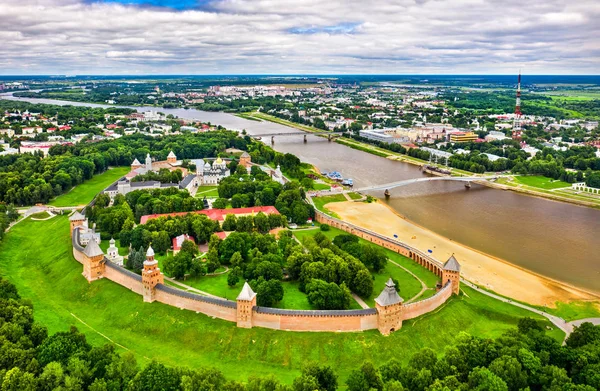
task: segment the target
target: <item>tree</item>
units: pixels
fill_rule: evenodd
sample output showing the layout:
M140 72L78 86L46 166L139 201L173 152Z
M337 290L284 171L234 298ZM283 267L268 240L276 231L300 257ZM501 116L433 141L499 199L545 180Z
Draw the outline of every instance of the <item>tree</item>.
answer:
M218 198L212 203L212 207L215 209L224 209L227 207L228 201L227 199L223 198Z
M272 280L266 281L260 277L258 280L253 280L250 284L253 288L257 295L257 304L260 306L271 307L276 303L282 300L284 294L283 287L280 280Z
M166 231L162 230L160 231L152 233L152 246L154 250L158 253L163 254L169 249L171 245L171 241L169 235Z
M236 231L241 232L252 232L252 231L254 227L253 220L252 216L241 216L237 219L236 230Z
M600 326L595 326L589 322L585 322L578 327L576 326L574 330L567 339L566 342L567 346L574 348L585 346L585 345L600 341Z
M321 310L342 310L350 308L351 294L344 284L340 286L334 283L328 283L325 281L317 279L313 279L310 283L306 285L306 291L309 303L317 308Z
M373 292L373 278L369 272L365 269L360 269L356 274L353 281L353 291L360 296L364 298L370 297Z
M322 391L335 391L338 385L337 378L336 374L330 366L320 366L316 364L312 363L305 366L302 370L302 375L305 376L312 377L317 380L318 386L317 390Z
M176 279L182 279L190 270L192 266L192 256L189 252L185 251L181 251L174 256L169 256L164 260L163 265L166 273L172 277Z
M228 276L227 281L228 286L232 287L236 285L239 282L240 278L238 274L238 273L233 270L231 271L230 271Z
M181 246L180 251L180 252L184 252L188 253L193 257L197 256L199 252L198 246L192 241L190 240L184 240Z
M348 389L349 391L368 390L375 390L382 391L384 385L379 372L373 365L371 362L365 362L359 370L352 371L347 381Z
M229 215L226 215L225 219L222 225L222 229L225 231L235 231L236 229L236 224L237 220L236 216L232 214L227 214Z
M271 228L269 221L269 218L263 212L259 212L258 214L254 216L254 226L258 232L262 233L263 234L268 233Z
M489 370L503 380L507 385L509 390L513 390L517 391L524 388L528 385L527 377L526 373L522 371L522 366L516 358L509 356L502 356L493 361L489 366Z
M488 369L484 368L477 367L468 375L470 389L476 390L487 391L508 391L508 386L501 378L497 376Z
M180 382L180 377L174 369L166 367L163 364L153 361L141 371L136 376L133 380L131 389L142 391L175 391L179 390Z

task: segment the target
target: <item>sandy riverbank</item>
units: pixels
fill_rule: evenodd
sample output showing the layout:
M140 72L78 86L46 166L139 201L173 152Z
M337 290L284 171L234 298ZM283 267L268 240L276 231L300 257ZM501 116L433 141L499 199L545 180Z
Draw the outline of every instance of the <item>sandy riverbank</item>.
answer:
M341 219L362 227L390 237L397 233L398 239L423 251L433 250L432 255L440 261L444 261L454 254L461 264L463 277L473 282L486 287L498 293L530 304L554 307L556 301L567 302L577 300L600 300L598 296L536 274L501 260L467 247L407 221L390 208L381 203L339 202L326 204L327 208L341 217Z

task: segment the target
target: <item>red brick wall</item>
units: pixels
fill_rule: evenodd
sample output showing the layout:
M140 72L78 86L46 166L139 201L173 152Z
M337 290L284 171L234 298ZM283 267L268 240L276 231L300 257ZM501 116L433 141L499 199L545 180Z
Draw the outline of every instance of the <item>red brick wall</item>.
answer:
M136 293L141 295L143 292L143 287L142 282L135 279L110 267L106 267L104 273L104 277L110 280L131 290Z
M155 293L156 301L180 308L202 313L208 316L215 317L229 321L236 322L236 309L216 305L171 294L157 289Z
M438 292L434 296L424 300L408 304L404 306L403 313L403 320L415 318L426 313L434 310L443 304L452 294L452 284L448 284Z
M253 325L259 327L274 329L296 331L343 331L347 332L368 330L377 328L377 314L366 315L362 316L304 316L272 314L259 313L254 310L253 319Z

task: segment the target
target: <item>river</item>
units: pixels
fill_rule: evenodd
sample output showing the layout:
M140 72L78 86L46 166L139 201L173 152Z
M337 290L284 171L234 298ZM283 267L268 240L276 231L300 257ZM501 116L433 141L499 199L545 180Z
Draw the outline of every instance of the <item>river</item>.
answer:
M411 221L455 241L548 277L600 293L600 210L542 199L476 185L467 191L462 183L437 181L396 188L388 202L391 207ZM393 161L344 146L310 134L305 144L301 135L289 136L276 136L274 147L277 151L293 153L303 161L316 165L322 171L340 171L345 178L353 178L356 187L369 186L422 176L421 170L410 164ZM269 122L261 122L243 119L227 113L179 109L153 109L182 118L199 120L237 130L245 129L249 134L280 133L298 132L297 129ZM104 107L112 106L44 99L19 99L36 103ZM18 99L9 94L0 94L3 99ZM131 107L144 112L150 109Z

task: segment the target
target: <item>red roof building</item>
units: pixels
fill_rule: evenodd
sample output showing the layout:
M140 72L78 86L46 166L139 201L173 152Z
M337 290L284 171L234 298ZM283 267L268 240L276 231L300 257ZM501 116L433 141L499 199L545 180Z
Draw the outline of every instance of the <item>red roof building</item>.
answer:
M174 255L178 253L181 249L183 242L187 240L192 242L195 243L195 242L194 238L186 234L183 234L174 238L173 237L172 243L173 251Z
M260 212L267 214L280 214L274 206L255 206L255 207L224 209L213 209L185 212L178 212L162 214L143 215L140 220L140 224L144 224L149 220L162 217L167 217L184 216L188 214L204 214L212 220L219 221L224 221L227 215L234 215L239 216L250 215L254 215Z

